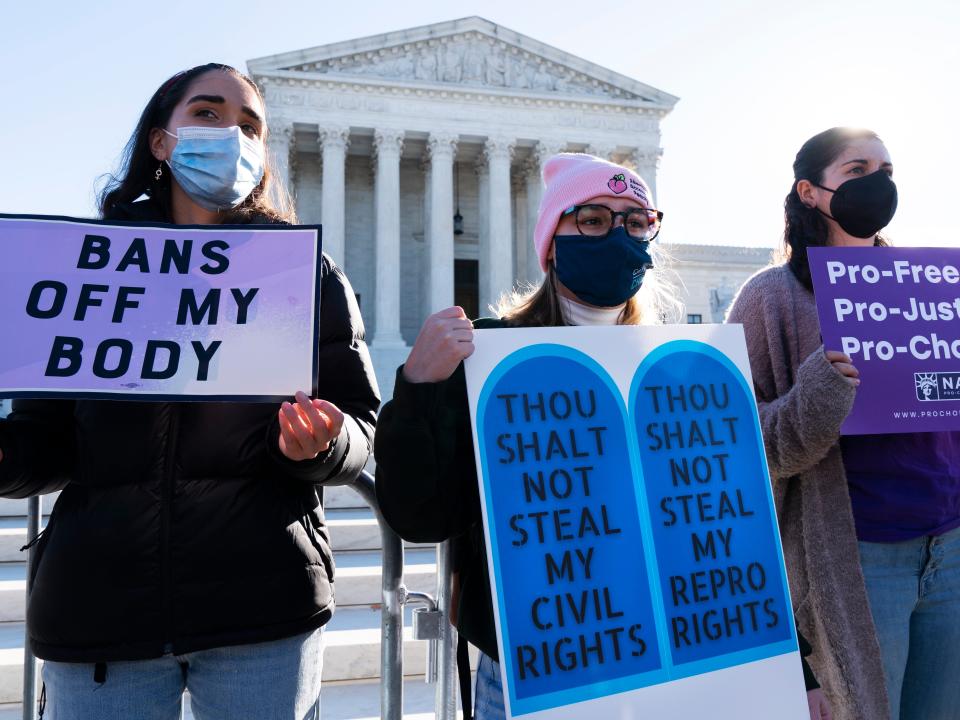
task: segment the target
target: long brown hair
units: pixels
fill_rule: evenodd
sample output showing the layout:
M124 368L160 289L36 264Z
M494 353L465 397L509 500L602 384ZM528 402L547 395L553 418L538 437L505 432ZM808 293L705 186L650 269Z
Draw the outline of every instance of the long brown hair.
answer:
M164 171L156 178L158 163L150 150L149 136L152 129L165 127L178 103L182 100L194 80L207 72L226 72L248 84L262 101L262 94L252 79L230 66L218 63L207 63L178 73L167 80L155 91L141 114L138 123L123 152L118 173L109 176L105 186L99 194L99 210L102 218L109 219L115 212L118 205L131 203L145 195L158 204L168 219L172 219L170 171ZM239 206L220 214L222 223L281 222L296 222L295 215L285 189L275 181L268 152L263 177L259 184ZM263 141L267 141L267 131L265 127Z

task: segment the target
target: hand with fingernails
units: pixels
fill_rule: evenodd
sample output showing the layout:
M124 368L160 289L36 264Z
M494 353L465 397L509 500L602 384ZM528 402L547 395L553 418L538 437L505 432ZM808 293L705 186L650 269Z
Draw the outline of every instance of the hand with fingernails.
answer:
M402 373L405 380L411 383L440 382L450 377L462 361L474 352L473 337L473 325L461 307L455 306L440 311L430 316L425 322L405 364Z
M328 450L331 444L340 434L344 420L344 414L332 403L319 399L312 399L304 392L298 391L295 396L295 403L283 402L278 413L280 430L279 449L284 456L294 461L309 460Z
M852 359L845 353L838 351L825 351L825 355L828 361L832 364L833 368L841 374L849 384L855 387L860 386L859 371L852 363Z

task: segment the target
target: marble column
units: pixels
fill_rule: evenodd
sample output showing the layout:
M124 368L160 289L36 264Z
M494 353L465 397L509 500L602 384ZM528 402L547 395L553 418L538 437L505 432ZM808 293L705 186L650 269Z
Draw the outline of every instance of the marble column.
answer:
M454 301L454 234L453 219L454 209L453 186L453 166L458 139L457 135L442 133L431 133L427 146L430 162L430 169L427 177L428 191L427 207L429 208L428 223L427 271L428 289L427 294L428 314L452 306Z
M431 189L432 185L432 168L430 160L429 140L425 152L418 165L423 177L423 201L422 222L424 246L419 271L419 277L422 281L424 292L420 293L420 314L424 319L432 313L432 299L430 295L431 266L432 262L431 251L433 244L433 229L431 225L432 207Z
M514 281L511 242L512 237L510 164L514 146L514 141L501 137L490 137L484 147L489 177L489 185L486 212L488 218L489 236L485 252L481 256L481 313L490 305L496 303L501 294L510 290Z
M633 165L636 171L649 186L654 196L653 201L655 204L659 203L659 199L657 195L657 171L662 153L662 148L647 148L645 149L638 149L631 153L628 159L629 164Z
M614 144L598 142L596 143L592 143L588 146L587 151L588 153L612 162L612 158L617 146Z
M541 281L544 275L539 263L539 257L533 244L533 238L539 213L539 206L541 201L543 189L542 168L547 159L560 152L566 147L566 143L554 142L539 142L535 147L531 158L525 167L526 173L526 183L528 228L529 242L527 246L527 270L526 281L538 285Z
M374 133L375 217L375 275L376 283L372 340L370 350L383 401L392 397L397 367L406 361L409 350L400 333L401 276L400 263L400 159L404 135L403 130L379 129Z
M403 130L376 130L374 137L374 147L376 156L375 203L376 287L375 320L372 344L380 347L403 345L400 329L400 199L399 167L404 135Z
M527 255L526 264L525 280L532 284L538 284L544 274L539 265L539 257L533 241L538 215L540 201L542 196L543 186L541 174L541 166L535 156L524 165L526 190L527 241L526 250Z
M475 172L477 177L478 213L478 257L479 273L478 304L480 317L490 315L489 307L490 301L487 297L484 279L485 270L490 238L490 222L488 210L489 204L489 173L485 157L481 154L475 167Z
M274 202L283 207L288 197L292 207L295 207L295 191L293 183L293 172L292 153L294 149L294 136L292 124L271 127L267 140L267 149L275 175L274 182L281 185L285 192L280 192L275 188L273 195Z
M349 128L341 127L320 127L319 140L322 159L321 215L323 248L341 268L345 266L345 168L346 154L349 143Z
M512 186L512 211L513 217L512 230L514 245L514 262L516 279L521 282L526 281L528 274L528 245L532 243L532 238L527 231L529 224L528 219L527 182L525 165L514 169L511 180Z

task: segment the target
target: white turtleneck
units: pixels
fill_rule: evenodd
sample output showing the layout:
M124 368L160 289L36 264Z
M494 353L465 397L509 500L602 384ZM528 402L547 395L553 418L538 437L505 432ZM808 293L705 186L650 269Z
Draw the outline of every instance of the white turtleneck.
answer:
M558 294L558 298L565 321L568 325L581 326L615 326L625 305L609 308L588 306Z

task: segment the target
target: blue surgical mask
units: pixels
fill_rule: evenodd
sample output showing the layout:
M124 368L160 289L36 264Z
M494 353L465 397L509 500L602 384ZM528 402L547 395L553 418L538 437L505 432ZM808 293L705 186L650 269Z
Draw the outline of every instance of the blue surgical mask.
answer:
M178 141L170 158L167 162L176 181L188 196L199 205L209 210L222 210L236 207L244 201L261 181L264 173L264 148L260 141L247 137L238 126L223 128L193 127L179 127L176 134Z
M623 304L639 290L647 270L654 266L648 250L649 242L637 240L629 235L623 226L612 228L608 235L602 238L579 235L558 235L554 237L555 247L555 265L559 281L583 302L600 307L615 307Z

